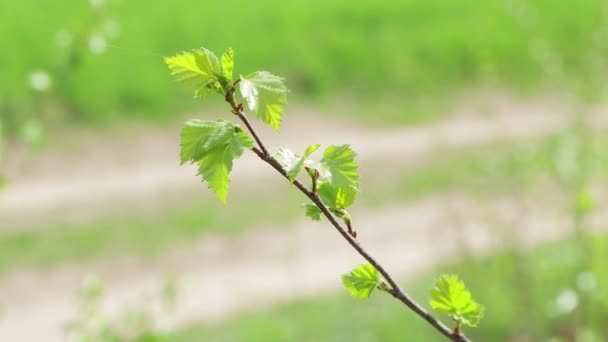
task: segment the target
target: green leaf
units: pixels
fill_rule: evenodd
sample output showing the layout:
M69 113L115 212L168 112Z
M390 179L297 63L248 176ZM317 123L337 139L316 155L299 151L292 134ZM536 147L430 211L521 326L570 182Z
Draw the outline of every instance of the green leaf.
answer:
M228 48L225 53L221 56L221 60L222 74L226 79L228 82L232 82L233 73L234 65L234 53L232 48Z
M198 172L223 203L226 203L233 161L242 155L244 151L253 147L253 139L238 126L230 122L222 120L212 122L197 120L187 122L181 133L181 150L180 155L182 164L187 162L198 163L199 167Z
M222 88L220 83L216 81L211 81L199 88L194 90L194 98L197 99L203 99L214 93L223 94Z
M287 149L279 148L277 155L277 159L285 169L291 182L293 182L298 175L304 167L305 163L310 155L320 147L320 145L316 144L308 147L302 156L296 155L291 151Z
M199 120L195 119L187 122L181 132L181 150L180 154L181 160L181 165L189 161L194 162L198 161L207 153L218 145L224 145L228 143L232 137L236 126L232 123L224 120L210 121Z
M358 190L353 187L339 187L335 186L328 182L321 182L318 187L318 194L321 199L328 207L334 211L346 209L354 203Z
M194 90L195 94L195 98L203 98L214 92L222 93L222 87L219 81L222 74L222 67L216 55L212 52L204 48L186 52L170 57L166 57L165 61L171 71L171 74L175 76L177 80L182 82L189 88Z
M380 285L380 280L378 271L370 264L361 264L349 273L342 276L343 283L347 290L355 297L362 299L367 299L375 288Z
M284 84L284 78L272 74L266 71L257 71L245 77L241 76L240 87L241 94L248 104L249 109L255 112L257 116L276 130L280 132L280 127L283 114L284 105L286 104L286 95L288 90Z
M460 281L456 275L442 275L435 283L435 285L431 292L431 299L430 303L433 309L447 314L453 319L469 326L474 327L478 325L484 313L485 308L474 300L462 281Z
M346 208L353 204L357 196L359 183L358 166L355 160L356 154L350 147L350 145L342 145L340 146L330 146L325 150L323 158L320 163L312 163L306 166L316 169L325 181L319 184L319 195L324 203L335 213L341 213Z
M311 203L308 203L304 205L306 214L306 216L310 217L312 220L316 221L320 221L322 217L321 218L322 213L321 211L315 204Z
M359 187L359 182L358 165L354 158L358 155L350 148L350 145L333 146L331 145L325 150L323 158L320 162L328 168L331 174L331 181L334 186L348 188L352 187L357 188Z

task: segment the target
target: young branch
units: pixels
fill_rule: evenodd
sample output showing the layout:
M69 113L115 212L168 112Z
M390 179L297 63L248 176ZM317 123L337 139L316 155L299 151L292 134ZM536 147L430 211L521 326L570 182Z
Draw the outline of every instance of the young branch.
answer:
M259 147L265 155L270 155L259 137L251 125L244 112L243 111L243 104L237 104L234 98L235 85L241 80L237 78L237 81L233 84L231 88L226 90L226 100L232 108L232 113L238 116L240 120L244 123L248 130L255 140Z
M452 330L434 317L399 287L393 278L378 261L367 252L359 243L336 219L329 209L322 201L314 190L310 190L298 180L294 180L293 184L320 209L323 214L343 238L366 260L373 266L374 266L387 282L390 287L387 292L400 301L425 320L440 333L455 342L469 342L471 341L458 330ZM289 177L279 162L274 157L270 155L257 134L243 113L242 104L236 104L233 94L234 87L226 92L226 101L229 102L232 108L232 112L240 118L256 141L259 147L253 147L252 150L262 160L271 166L284 177L289 180Z

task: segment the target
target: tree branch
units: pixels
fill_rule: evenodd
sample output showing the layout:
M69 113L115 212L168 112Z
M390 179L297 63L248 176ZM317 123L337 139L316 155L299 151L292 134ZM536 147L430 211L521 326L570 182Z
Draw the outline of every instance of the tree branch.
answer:
M315 192L310 190L298 180L294 180L293 184L319 208L324 215L343 238L367 261L377 269L390 286L389 293L404 304L427 322L440 333L455 342L472 342L459 331L452 330L434 317L399 287L393 278L378 261L365 250L354 237L349 234L345 228L341 225ZM284 177L289 180L289 176L278 161L270 155L264 146L259 137L243 113L241 104L237 105L233 96L234 86L232 90L227 92L226 101L230 103L233 113L241 119L257 143L259 148L253 146L252 150L258 157L271 166Z

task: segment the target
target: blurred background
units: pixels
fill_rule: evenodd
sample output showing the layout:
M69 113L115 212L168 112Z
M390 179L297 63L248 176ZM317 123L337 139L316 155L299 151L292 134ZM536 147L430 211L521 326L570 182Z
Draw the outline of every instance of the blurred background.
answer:
M326 223L308 221L303 214L304 198L250 154L236 162L228 204L223 207L189 167L179 167L179 129L187 118L230 118L221 97L198 102L171 77L162 57L204 46L219 54L230 46L235 49L236 75L264 69L286 77L291 92L281 135L255 124L270 148L287 147L297 152L312 144L351 144L359 154L362 193L351 213L361 241L421 304L427 307L433 279L442 272L458 273L487 312L478 328L464 330L475 341L608 341L608 239L607 235L608 132L608 3L601 0L557 1L546 0L309 1L257 1L27 0L0 2L0 76L0 341L443 341L425 322L385 295L376 292L366 303L353 299L342 287L340 277L362 261Z

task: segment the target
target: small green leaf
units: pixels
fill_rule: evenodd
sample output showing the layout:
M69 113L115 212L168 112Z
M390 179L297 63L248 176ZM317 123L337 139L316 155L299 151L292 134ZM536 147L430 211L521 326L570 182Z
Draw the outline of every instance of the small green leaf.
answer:
M358 155L351 149L349 145L334 146L332 145L325 150L323 158L321 161L329 170L331 174L331 181L334 186L341 187L351 187L358 188L359 184L358 164L356 163L355 158Z
M284 105L286 104L286 95L288 90L284 84L284 78L272 74L266 71L257 71L245 77L241 76L240 87L241 94L248 104L249 109L255 112L257 116L276 130L280 132L280 127L283 114Z
M362 299L367 299L375 288L380 285L380 279L378 271L370 264L361 264L349 273L342 276L343 283L347 290L355 297Z
M434 287L431 292L431 299L430 303L433 309L447 314L453 319L469 326L474 327L478 325L484 313L485 308L474 300L462 281L460 281L456 275L442 275L435 283Z
M238 126L228 121L220 120L212 122L197 120L187 122L181 134L181 151L180 155L182 164L187 162L198 163L199 167L198 172L225 205L226 201L233 161L242 155L245 150L253 147L253 142L250 136Z
M308 203L304 205L306 214L306 216L310 217L312 220L316 221L320 221L321 219L322 212L321 211L315 204L311 203Z
M320 197L323 202L333 211L339 211L347 208L353 204L356 198L358 191L355 187L339 187L335 186L328 182L323 182L319 184L318 191Z
M320 163L305 166L315 168L326 181L319 184L319 194L323 202L335 213L339 213L354 203L358 192L359 181L358 168L355 158L357 155L350 147L350 145L343 145L339 146L330 146L325 150L323 158Z
M285 169L291 182L293 182L298 175L304 167L305 163L310 155L321 146L317 144L308 147L302 156L296 155L291 151L287 149L279 148L277 155L277 159Z
M221 60L222 74L227 80L228 82L232 82L233 73L234 65L234 53L232 48L228 48L225 53L221 56Z
M175 76L178 81L180 81L195 92L195 98L203 98L214 92L222 93L222 87L219 80L222 75L222 68L220 62L214 53L204 48L200 48L191 52L186 52L170 57L166 57L165 61L171 71L171 74Z

